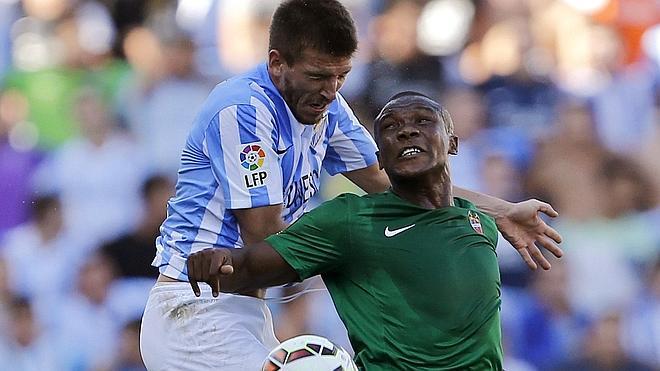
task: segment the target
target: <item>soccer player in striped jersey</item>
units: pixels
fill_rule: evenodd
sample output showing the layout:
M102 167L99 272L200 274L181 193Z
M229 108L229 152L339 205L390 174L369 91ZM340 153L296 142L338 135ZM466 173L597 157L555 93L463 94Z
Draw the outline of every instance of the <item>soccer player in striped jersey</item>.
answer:
M448 157L457 153L458 142L449 113L429 98L416 93L406 92L395 96L386 104L376 120L375 134L379 149L378 161L390 178L392 187L389 191L361 196L344 194L312 210L282 232L242 249L209 249L192 254L188 261L189 282L197 296L200 291L197 281L210 283L213 296L219 291L230 292L286 283L321 274L339 314L347 329L359 368L370 371L387 370L502 370L502 354L500 320L500 278L496 254L497 230L493 219L477 210L468 200L453 198Z
M368 193L379 192L389 188L389 180L377 166L375 143L338 92L351 68L351 59L357 47L355 27L348 11L337 0L288 0L279 5L272 19L268 60L252 71L223 82L213 90L197 117L182 154L175 195L168 203L168 215L161 228L161 235L156 242L156 255L153 264L159 268L160 276L149 296L142 323L141 350L147 369L203 370L207 369L238 370L253 370L276 343L269 312L263 300L265 290L259 289L213 298L208 291L201 300L188 290L186 260L191 253L215 247L239 248L263 239L281 230L305 213L309 199L318 191L321 168L332 174L341 173ZM534 240L554 252L559 250L552 240L559 236L537 216L539 211L555 215L550 205L534 200L514 204L456 188L454 192L471 200L483 210L496 216L502 233L513 243L529 265L536 266L535 260L546 269L549 264L535 245Z

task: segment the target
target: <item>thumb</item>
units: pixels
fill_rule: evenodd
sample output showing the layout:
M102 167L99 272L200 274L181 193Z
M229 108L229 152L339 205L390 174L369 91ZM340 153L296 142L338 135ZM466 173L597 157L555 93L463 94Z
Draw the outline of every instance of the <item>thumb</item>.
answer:
M226 263L224 263L220 268L220 273L224 275L229 275L233 274L234 270L233 266Z
M540 202L538 209L542 212L551 217L556 217L559 215L557 211L553 209L553 207L549 204L544 202Z

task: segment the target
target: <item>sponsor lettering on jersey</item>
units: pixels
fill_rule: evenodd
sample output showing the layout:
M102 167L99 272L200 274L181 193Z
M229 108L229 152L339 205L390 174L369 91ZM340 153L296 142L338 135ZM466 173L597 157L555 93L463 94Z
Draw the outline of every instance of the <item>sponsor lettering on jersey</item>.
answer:
M318 190L319 172L315 170L307 174L301 176L300 179L294 180L285 191L284 198L284 206L288 209L292 208L296 209L310 199Z

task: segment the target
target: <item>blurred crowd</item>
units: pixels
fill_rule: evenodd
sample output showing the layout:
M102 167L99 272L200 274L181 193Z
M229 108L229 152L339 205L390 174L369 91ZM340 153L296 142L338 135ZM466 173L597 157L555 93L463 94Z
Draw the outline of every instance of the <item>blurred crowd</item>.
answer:
M503 286L502 312L506 370L660 370L660 1L651 0L345 0L359 29L360 47L342 92L367 128L386 99L400 90L416 90L437 98L452 114L460 141L459 156L451 158L454 184L512 201L535 197L552 203L561 215L550 223L563 234L566 255L547 272L531 272L503 238L498 247ZM196 113L213 85L266 59L269 21L278 1L265 0L0 0L0 370L143 370L138 345L141 312L158 271L150 266L167 199L172 195L180 153ZM290 289L270 290L279 339L314 332L347 346L346 336L326 292L318 290L286 303ZM355 188L339 177L326 177L318 202Z

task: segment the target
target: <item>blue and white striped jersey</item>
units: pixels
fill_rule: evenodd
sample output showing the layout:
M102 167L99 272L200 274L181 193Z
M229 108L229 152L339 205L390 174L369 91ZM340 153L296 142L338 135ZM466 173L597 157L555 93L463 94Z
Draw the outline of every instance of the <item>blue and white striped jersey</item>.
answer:
M265 63L251 72L232 78L217 85L206 101L194 124L182 154L175 195L168 203L168 216L160 228L161 234L156 241L157 253L153 263L165 276L187 281L185 262L189 254L213 246L241 248L243 244L237 222L231 210L283 204L282 219L289 224L304 214L308 200L318 191L321 168L333 174L364 168L375 163L376 146L369 133L358 121L344 99L338 94L322 120L315 125L304 125L297 121L270 79Z

